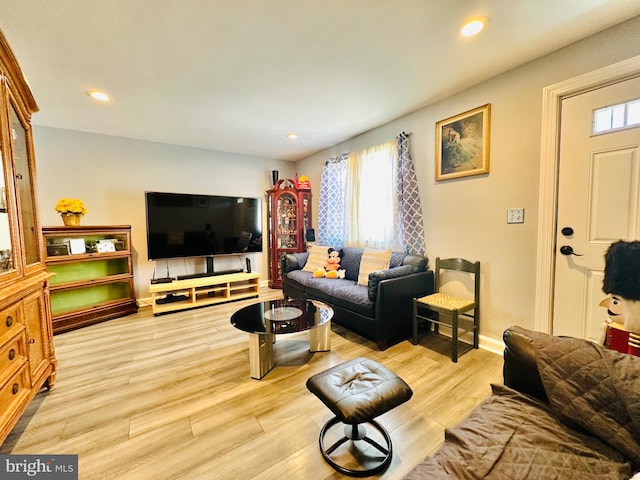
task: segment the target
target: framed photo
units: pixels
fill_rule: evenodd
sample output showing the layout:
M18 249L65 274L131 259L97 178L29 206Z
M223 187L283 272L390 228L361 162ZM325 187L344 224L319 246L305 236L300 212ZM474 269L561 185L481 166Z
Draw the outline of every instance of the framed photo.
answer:
M489 173L490 127L490 103L482 106L440 121L436 123L436 168L435 177L436 181Z

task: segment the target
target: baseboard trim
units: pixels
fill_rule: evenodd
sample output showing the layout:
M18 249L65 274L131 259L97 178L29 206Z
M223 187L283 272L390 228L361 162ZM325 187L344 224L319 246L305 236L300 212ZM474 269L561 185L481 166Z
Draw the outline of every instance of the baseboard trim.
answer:
M479 347L483 349L491 352L496 354L503 355L505 347L503 342L492 338L480 335L479 340Z
M480 335L479 338L479 348L502 356L504 352L505 346L503 342L486 336ZM468 344L472 344L473 340L472 332L467 332L459 337L459 340ZM451 331L449 327L441 325L439 334L444 336L451 337Z

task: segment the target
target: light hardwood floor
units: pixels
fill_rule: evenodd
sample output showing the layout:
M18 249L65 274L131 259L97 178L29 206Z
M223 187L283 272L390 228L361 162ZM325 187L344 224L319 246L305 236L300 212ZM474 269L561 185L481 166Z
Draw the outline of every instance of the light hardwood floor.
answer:
M55 336L58 364L57 385L51 392L41 392L0 449L0 453L49 454L79 454L79 479L237 479L241 480L324 479L344 478L325 463L317 447L320 428L332 416L328 409L304 387L309 376L357 356L366 356L383 364L404 379L415 392L411 400L377 419L391 432L394 449L393 463L379 479L400 479L442 443L444 428L460 422L481 399L490 394L490 383L502 383L502 357L483 350L472 350L460 356L457 365L450 361L447 341L428 335L416 347L407 340L380 352L374 343L334 324L331 352L309 354L306 333L279 336L275 348L276 367L260 381L249 378L248 336L229 325L230 315L240 307L258 301L254 299L153 317L148 307L132 315ZM281 298L281 291L263 289L259 300Z

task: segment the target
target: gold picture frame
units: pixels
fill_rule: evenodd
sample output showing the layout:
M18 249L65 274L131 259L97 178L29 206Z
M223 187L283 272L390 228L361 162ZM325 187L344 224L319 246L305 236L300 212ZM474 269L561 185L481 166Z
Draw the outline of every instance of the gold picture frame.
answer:
M440 121L436 123L436 131L435 180L438 181L489 173L490 147L490 118L491 104L487 104Z

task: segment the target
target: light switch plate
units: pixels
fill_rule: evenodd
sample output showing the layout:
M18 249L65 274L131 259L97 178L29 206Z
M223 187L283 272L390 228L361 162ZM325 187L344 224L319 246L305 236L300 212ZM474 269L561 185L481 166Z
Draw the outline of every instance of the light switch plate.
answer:
M509 208L507 212L507 223L511 224L516 223L524 223L524 208Z

